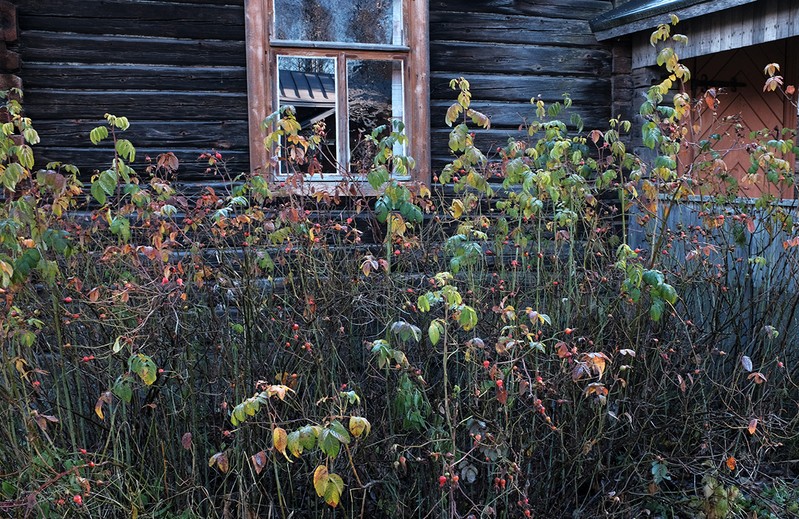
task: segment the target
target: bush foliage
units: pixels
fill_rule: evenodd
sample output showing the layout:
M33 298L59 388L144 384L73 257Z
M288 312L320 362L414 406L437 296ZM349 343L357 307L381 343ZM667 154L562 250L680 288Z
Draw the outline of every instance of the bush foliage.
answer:
M720 151L714 142L691 142L692 116L712 113L716 99L691 100L680 87L690 74L672 50L660 56L670 78L651 89L642 110L644 142L655 158L648 162L629 152L631 122L611 118L608 129L585 131L568 98L550 104L534 97L525 135L485 155L476 144L490 119L472 108L468 80L452 81L457 100L447 113L453 158L435 180L455 190L395 181L415 164L401 153L405 137L398 122L364 137L375 158L365 175L377 197L359 196L360 184L348 178L330 193L304 188L305 172L321 152L319 130L306 135L287 108L264 121L281 184L250 174L229 178L223 156L213 151L201 157L227 187L185 193L171 179L179 163L167 153L136 168L136 149L124 136L130 122L111 115L91 135L92 144L112 143L111 164L88 179L68 164L52 163L36 170L33 149L40 139L13 91L7 99L0 151L5 198L0 209L0 267L3 299L0 428L0 512L15 517L443 517L606 516L787 517L798 512L787 463L799 457L797 435L799 354L792 342L797 316L797 243L793 212L766 191L757 201L737 199L738 180L729 177L724 191L703 192L703 181L718 174ZM786 156L794 150L792 136L768 131L750 136L751 177L779 186L794 182ZM669 40L672 26L664 24L653 38ZM689 166L684 150L699 149Z

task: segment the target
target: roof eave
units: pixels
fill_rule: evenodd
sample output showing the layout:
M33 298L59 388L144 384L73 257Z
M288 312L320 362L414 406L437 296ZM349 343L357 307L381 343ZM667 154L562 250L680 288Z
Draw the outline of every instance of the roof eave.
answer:
M758 0L633 0L596 18L589 23L598 41L604 41L655 28L659 24L668 21L663 18L669 14L675 14L679 19L684 20L754 2Z

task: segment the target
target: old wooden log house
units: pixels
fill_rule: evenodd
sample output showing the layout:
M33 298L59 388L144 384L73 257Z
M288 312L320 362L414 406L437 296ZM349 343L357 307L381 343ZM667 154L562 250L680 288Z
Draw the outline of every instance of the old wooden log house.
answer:
M37 154L42 163L53 160L75 163L86 173L104 165L109 150L88 145L88 132L107 112L128 117L133 122L129 136L144 157L172 150L180 160L179 182L204 182L206 163L196 160L200 152L215 150L223 154L232 173L259 169L265 159L258 122L281 104L295 104L302 123L326 123L332 157L341 164L356 162L356 133L389 117L402 118L408 126L412 153L419 163L415 176L425 182L449 157L444 113L453 96L448 81L462 75L472 82L475 108L491 116L491 128L481 138L486 147L503 143L532 114L529 98L537 96L552 102L568 91L588 128L605 126L610 115L631 116L643 90L655 80L654 54L646 36L673 11L684 20L680 30L692 36L682 55L696 71L692 88L725 87L737 101L728 105L738 111L749 90L758 93L764 60L782 62L786 79L795 76L797 55L792 51L799 29L796 3L789 0L399 0L1 0L0 5L0 67L2 86L22 86L26 109L43 138ZM755 124L795 123L796 112L775 98L745 109Z

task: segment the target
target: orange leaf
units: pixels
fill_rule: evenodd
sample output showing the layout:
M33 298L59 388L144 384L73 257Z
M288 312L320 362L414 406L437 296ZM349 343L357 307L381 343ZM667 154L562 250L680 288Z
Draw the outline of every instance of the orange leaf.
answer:
M730 471L734 471L736 469L737 461L735 457L733 456L729 456L726 461L726 465Z

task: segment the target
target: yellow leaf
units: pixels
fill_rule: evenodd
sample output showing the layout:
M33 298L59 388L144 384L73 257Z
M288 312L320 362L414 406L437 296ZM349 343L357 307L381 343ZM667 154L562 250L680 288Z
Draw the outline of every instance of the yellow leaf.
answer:
M371 423L366 419L361 417L351 416L349 422L349 429L353 436L357 438L361 437L363 435L365 436L369 434L371 429Z
M322 464L315 469L313 477L313 481L314 487L316 492L319 497L324 497L325 493L328 483L328 479L329 473L327 467Z
M459 219L462 215L465 209L463 203L460 199L455 199L452 203L451 209L450 210L454 218Z
M291 462L291 461L286 453L286 450L288 442L288 436L286 430L277 426L273 431L273 444L274 448L284 456L287 460Z
M210 468L216 465L219 470L224 473L228 472L229 466L229 461L225 452L220 452L215 454L210 458L208 464Z

